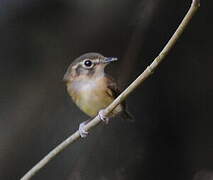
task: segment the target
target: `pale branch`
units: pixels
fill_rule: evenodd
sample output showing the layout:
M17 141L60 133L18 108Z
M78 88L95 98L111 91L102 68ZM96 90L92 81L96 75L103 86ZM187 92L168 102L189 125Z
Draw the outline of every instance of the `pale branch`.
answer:
M184 18L173 35L160 53L154 60L137 79L132 82L111 104L104 110L104 114L107 116L116 106L126 99L129 94L131 93L149 77L154 71L160 63L167 55L173 46L174 46L178 39L181 35L188 24L199 7L200 5L200 0L192 0L191 6ZM52 159L69 145L71 144L80 138L80 136L79 131L77 131L69 137L60 144L54 149L51 151L41 160L30 170L20 179L22 180L28 180L30 179L42 168ZM86 125L85 126L85 130L88 131L99 124L102 120L97 116Z

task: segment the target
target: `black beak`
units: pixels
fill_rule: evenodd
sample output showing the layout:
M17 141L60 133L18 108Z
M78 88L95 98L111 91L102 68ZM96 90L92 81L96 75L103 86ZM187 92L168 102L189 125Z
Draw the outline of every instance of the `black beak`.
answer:
M119 59L115 57L105 57L107 58L103 59L103 63L109 63L115 61L117 61Z

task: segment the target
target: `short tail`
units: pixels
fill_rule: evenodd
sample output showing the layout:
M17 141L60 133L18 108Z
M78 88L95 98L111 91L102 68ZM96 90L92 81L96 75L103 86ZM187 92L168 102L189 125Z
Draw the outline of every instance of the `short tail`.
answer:
M134 118L133 115L126 110L122 112L120 116L121 116L121 118L130 122L134 122Z

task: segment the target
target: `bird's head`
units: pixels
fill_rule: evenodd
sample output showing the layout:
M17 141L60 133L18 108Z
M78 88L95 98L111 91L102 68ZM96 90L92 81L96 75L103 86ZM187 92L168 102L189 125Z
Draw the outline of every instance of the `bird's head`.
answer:
M66 82L72 81L74 78L81 77L93 78L96 77L103 75L104 75L104 70L105 68L109 63L117 60L117 58L113 57L105 57L102 55L98 53L86 53L77 58L71 63L66 72L63 79Z

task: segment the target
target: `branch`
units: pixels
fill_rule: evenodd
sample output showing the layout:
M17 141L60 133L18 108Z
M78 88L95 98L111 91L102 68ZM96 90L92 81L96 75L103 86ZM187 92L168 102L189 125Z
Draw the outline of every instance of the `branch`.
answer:
M187 26L200 5L200 0L192 0L192 3L190 8L179 26L171 38L163 49L160 53L154 60L137 79L130 84L109 106L103 111L106 116L118 105L127 98L127 96L131 93L148 78L167 55L171 49L175 44ZM73 143L80 138L80 136L79 131L77 131L60 144L48 154L29 171L20 179L23 180L28 180L30 179L42 168L59 153L63 150L69 145ZM85 126L85 130L88 131L99 124L102 120L97 116L86 125Z

